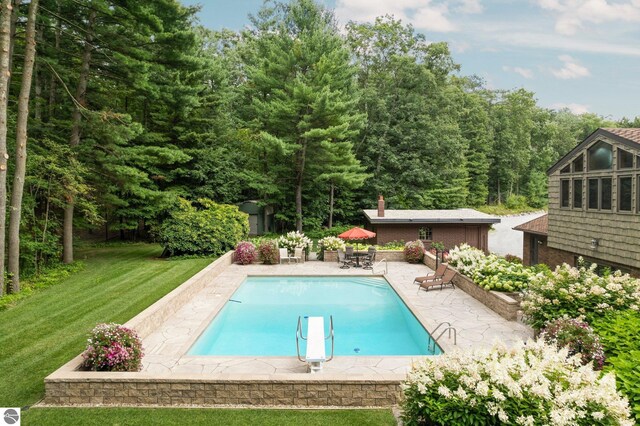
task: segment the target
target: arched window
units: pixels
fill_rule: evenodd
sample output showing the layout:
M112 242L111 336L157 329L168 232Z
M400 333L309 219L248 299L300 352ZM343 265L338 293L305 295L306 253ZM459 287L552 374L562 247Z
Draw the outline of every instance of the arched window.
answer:
M589 171L596 170L608 170L612 168L613 152L612 146L602 141L598 141L588 149L588 163Z

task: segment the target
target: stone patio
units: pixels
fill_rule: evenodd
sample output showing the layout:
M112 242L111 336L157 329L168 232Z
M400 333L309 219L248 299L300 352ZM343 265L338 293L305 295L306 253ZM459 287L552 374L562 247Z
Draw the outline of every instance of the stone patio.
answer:
M192 356L186 355L187 351L213 318L248 275L372 275L371 271L353 268L345 270L339 268L337 263L317 262L313 261L300 264L264 265L231 265L215 278L189 302L142 341L145 347L144 372L161 375L174 373L199 374L269 374L306 373L306 365L293 357L238 357ZM462 349L490 346L496 338L509 344L531 336L531 329L520 323L507 321L461 290L448 288L417 292L417 285L412 283L414 277L428 274L432 271L424 265L415 265L402 262L390 262L386 278L427 330L432 330L443 321L449 321L457 331L457 347ZM373 357L337 356L330 362L326 363L324 369L326 373L355 374L374 374L405 373L417 357L379 356ZM445 352L454 349L453 341L444 336L438 342Z
M337 356L325 365L323 373L308 375L306 364L293 357L250 357L188 356L187 351L248 275L372 275L371 271L360 269L341 270L338 263L312 261L300 264L266 265L236 265L231 263L231 253L227 253L127 323L142 335L145 354L142 372L94 372L77 370L82 360L78 355L45 379L45 398L40 405L111 406L134 405L159 406L270 406L307 407L354 406L389 407L398 403L401 397L401 383L412 364L421 356ZM447 289L417 292L417 286L412 283L414 277L426 275L432 271L423 264L414 265L403 262L389 262L385 277L426 329L430 331L443 321L449 321L457 330L457 347L445 335L438 343L445 352L490 346L497 339L509 344L532 336L531 329L520 323L506 320L460 289ZM376 274L385 273L383 267Z

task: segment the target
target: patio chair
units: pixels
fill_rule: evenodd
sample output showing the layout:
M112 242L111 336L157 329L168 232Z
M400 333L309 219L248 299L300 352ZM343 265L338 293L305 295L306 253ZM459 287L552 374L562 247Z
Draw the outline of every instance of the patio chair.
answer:
M373 269L373 265L375 261L376 252L376 248L374 247L370 247L369 246L367 255L364 258L362 262L363 266L363 269Z
M354 255L354 250L353 246L346 246L345 249L345 259L351 261L353 261L354 258L353 253Z
M455 290L455 284L453 283L453 279L457 273L454 269L447 269L444 274L442 278L431 281L427 281L420 284L418 288L418 294L421 288L427 291L433 287L440 286L441 291L445 285L451 285Z
M281 263L286 259L289 264L292 258L293 260L294 258L293 256L289 256L288 252L286 248L280 248L279 251L280 263Z
M418 284L442 278L447 269L447 265L445 264L440 264L434 273L426 276L418 277L414 278L414 283L418 283Z
M343 264L339 267L342 269L348 269L353 264L351 260L347 260L345 253L340 249L339 248L337 252L338 254L338 262Z
M298 263L303 262L304 258L303 249L298 247L297 246L294 250L294 254L293 259Z

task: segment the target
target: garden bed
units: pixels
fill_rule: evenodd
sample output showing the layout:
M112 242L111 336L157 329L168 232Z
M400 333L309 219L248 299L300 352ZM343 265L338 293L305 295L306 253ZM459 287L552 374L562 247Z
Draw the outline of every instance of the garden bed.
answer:
M477 285L468 277L458 272L453 281L455 285L497 313L504 318L510 321L517 321L520 308L520 296L516 293L507 293L490 290L486 290ZM425 265L432 269L436 269L436 257L430 253L426 253L423 261ZM449 267L457 271L454 267Z
M386 259L387 261L400 262L400 261L405 262L404 252L401 250L376 250L376 262ZM328 251L328 250L324 252L324 262L337 262L338 260L337 251Z

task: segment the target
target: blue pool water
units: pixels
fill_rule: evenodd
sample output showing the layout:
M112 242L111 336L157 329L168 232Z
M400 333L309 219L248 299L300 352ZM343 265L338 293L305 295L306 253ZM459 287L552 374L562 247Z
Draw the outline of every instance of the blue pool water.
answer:
M429 335L383 277L248 277L213 320L189 351L189 355L296 356L296 332L298 317L321 316L325 317L325 332L329 335L329 316L333 316L335 336L335 355L430 355L442 353L437 346L434 353L428 350ZM326 351L328 357L331 349L330 340L326 340ZM304 356L306 349L303 340L300 353ZM303 320L303 330L306 335L306 320Z

